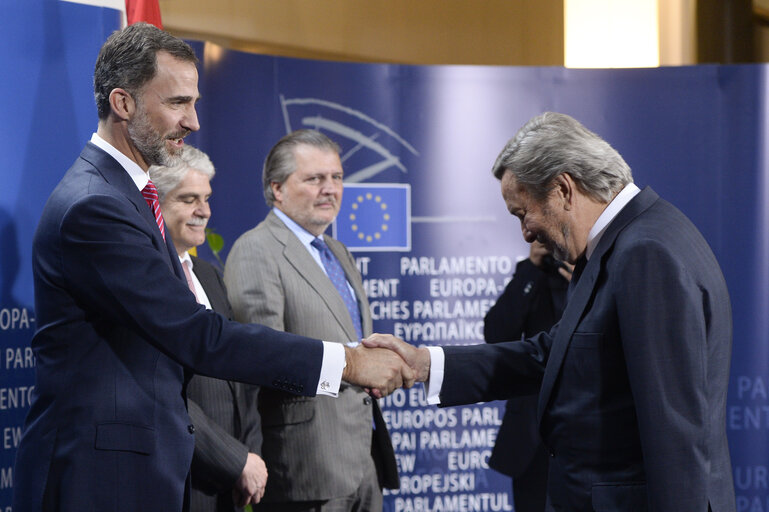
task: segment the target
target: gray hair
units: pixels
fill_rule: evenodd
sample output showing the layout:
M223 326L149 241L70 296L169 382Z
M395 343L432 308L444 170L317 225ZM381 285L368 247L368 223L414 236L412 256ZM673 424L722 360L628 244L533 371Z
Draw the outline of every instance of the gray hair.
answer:
M579 188L591 198L607 203L632 180L631 169L616 150L605 141L568 115L550 112L546 112L529 120L505 146L497 158L492 169L494 176L501 180L506 171L510 171L535 199L541 201L549 195L551 181L560 174L567 173L573 178Z
M176 188L185 178L189 171L196 171L208 177L209 181L215 176L215 169L208 155L202 151L189 145L184 145L175 165L170 166L156 165L151 166L148 171L151 179L157 188L159 200L162 202L167 194Z
M157 71L156 54L163 50L179 60L197 64L198 60L192 48L185 42L147 23L139 22L113 33L102 46L96 61L94 73L94 94L99 120L106 119L110 111L109 94L116 88L124 88L135 100L144 85L154 77Z
M332 151L339 155L340 151L339 145L324 134L316 130L305 129L292 132L284 136L273 146L264 162L262 175L263 179L263 191L266 202L269 207L273 206L275 198L272 190L271 183L275 182L282 185L296 169L295 151L298 146L305 145L327 151Z

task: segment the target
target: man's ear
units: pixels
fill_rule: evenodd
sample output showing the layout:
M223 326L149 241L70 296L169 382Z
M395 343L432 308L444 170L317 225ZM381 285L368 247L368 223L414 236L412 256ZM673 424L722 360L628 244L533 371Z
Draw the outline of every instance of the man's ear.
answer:
M573 206L575 197L574 196L576 189L576 184L570 174L566 173L561 173L553 179L553 192L558 200L562 202L566 211L570 210Z
M276 202L282 202L282 188L280 183L273 181L270 184L271 189Z
M109 99L112 113L120 119L126 121L130 119L134 114L136 110L136 103L132 95L122 88L115 88L110 92Z

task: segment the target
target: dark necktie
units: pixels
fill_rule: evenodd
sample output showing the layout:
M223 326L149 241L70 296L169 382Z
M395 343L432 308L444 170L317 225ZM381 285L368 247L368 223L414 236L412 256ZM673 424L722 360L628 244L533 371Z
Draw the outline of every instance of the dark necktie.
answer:
M584 255L577 260L574 268L567 292L567 301L569 297L570 298L585 267L587 262L586 256Z
M359 340L363 338L359 308L356 299L351 293L348 286L344 271L339 262L323 240L319 238L315 238L310 244L320 252L321 260L328 276L338 291L346 306L353 322L357 336Z
M160 207L157 190L153 182L150 179L141 192L145 200L151 209L156 222L163 238L165 241L164 223Z

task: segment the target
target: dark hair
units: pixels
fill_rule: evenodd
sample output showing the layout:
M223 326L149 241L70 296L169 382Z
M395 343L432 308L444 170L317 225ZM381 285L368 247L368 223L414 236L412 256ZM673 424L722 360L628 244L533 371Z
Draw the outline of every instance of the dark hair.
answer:
M263 190L265 199L268 206L272 207L275 199L271 186L271 182L284 183L296 169L296 165L294 152L297 147L304 145L327 151L332 151L339 155L340 151L339 145L324 134L316 130L305 129L292 132L280 139L270 151L263 165Z
M136 99L143 86L155 76L157 70L156 54L162 50L181 60L197 64L198 60L192 48L185 42L147 23L139 22L113 33L103 45L97 58L94 73L94 94L99 120L105 119L110 112L109 95L114 88L123 88Z

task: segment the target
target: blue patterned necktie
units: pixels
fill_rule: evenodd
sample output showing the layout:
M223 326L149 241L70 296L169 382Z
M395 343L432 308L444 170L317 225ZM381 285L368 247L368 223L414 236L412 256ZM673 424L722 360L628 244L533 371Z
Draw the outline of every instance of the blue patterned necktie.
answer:
M321 260L328 276L338 291L346 306L353 322L358 339L359 340L363 338L360 313L356 299L351 293L349 289L344 271L339 262L323 240L319 238L315 238L310 244L320 252Z

